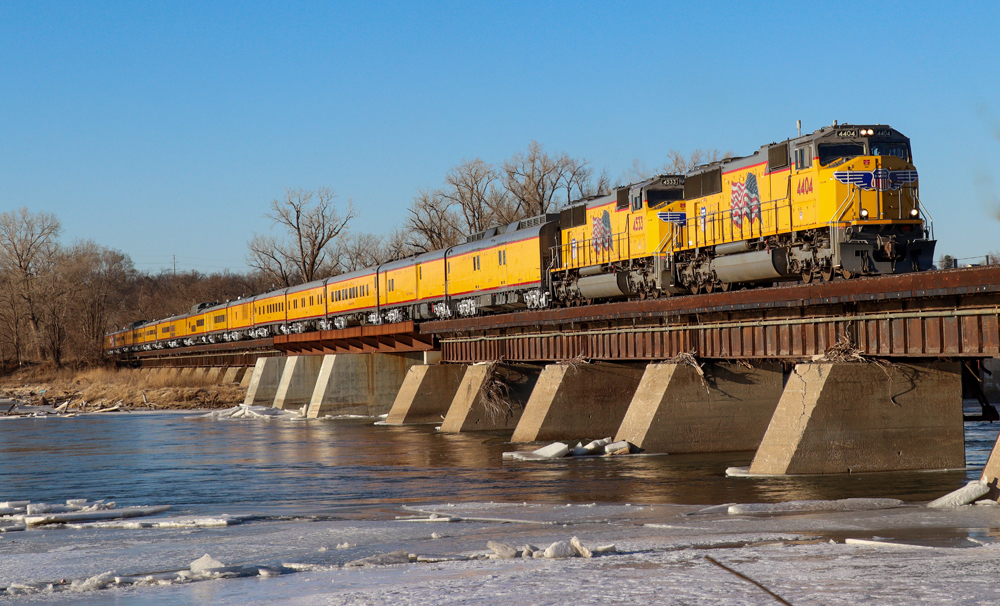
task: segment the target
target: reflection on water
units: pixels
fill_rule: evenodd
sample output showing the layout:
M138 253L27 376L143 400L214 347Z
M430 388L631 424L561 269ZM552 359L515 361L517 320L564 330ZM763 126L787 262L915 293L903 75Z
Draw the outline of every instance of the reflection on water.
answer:
M1000 424L966 423L968 461L973 470L949 472L920 472L754 479L725 477L726 467L749 465L753 453L657 456L541 462L501 462L502 452L516 448L504 442L510 433L437 434L432 426L388 427L361 420L273 422L200 419L173 412L62 419L21 419L0 421L0 467L3 479L0 498L55 502L69 498L111 498L123 505L167 503L184 512L332 513L344 506L413 502L502 501L708 504L858 497L891 497L914 501L933 499L976 477L996 439Z

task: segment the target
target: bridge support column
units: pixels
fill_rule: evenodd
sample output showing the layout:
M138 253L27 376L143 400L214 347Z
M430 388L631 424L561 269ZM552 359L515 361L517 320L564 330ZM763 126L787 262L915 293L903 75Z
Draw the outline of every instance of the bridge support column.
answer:
M459 364L437 364L425 365L411 365L386 419L386 424L395 425L426 423L441 423L449 408L459 388L467 366Z
M995 404L1000 403L1000 358L988 358L983 361L983 390L987 398L991 404Z
M205 376L205 380L209 382L219 384L225 369L221 367L208 367Z
M304 356L290 356L286 358L276 390L273 403L273 408L288 409L296 409L309 404L317 382L324 356Z
M797 365L789 377L779 403L749 470L752 475L812 474L960 468L965 467L960 363L930 363L898 364L883 368L872 364L850 363L810 363Z
M221 379L221 383L225 384L240 383L246 373L247 369L246 367L234 367L236 366L226 368Z
M625 440L649 452L679 453L697 453L749 451L758 449L781 397L784 385L782 369L778 363L749 368L729 363L715 362L703 365L704 376L690 364L654 363L648 365L615 438L616 442Z
M473 431L515 429L539 376L540 368L530 365L516 365L479 363L468 366L440 428L441 432L454 433Z
M410 367L423 362L422 352L393 354L385 353L337 354L323 356L314 390L311 395L307 415L310 419L329 415L352 414L375 416L388 412Z
M278 357L262 357L257 359L252 373L248 372L249 379L244 404L249 405L268 406L273 403L284 364L286 358Z
M543 440L596 439L616 435L643 375L643 368L632 365L596 362L589 364L551 364L543 370L511 439L512 442L531 442Z

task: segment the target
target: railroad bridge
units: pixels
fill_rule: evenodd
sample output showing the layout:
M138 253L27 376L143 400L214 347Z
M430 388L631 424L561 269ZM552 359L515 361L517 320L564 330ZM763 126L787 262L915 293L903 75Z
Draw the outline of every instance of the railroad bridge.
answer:
M609 435L654 453L757 451L749 473L768 475L964 467L962 393L979 398L986 416L996 413L986 400L998 396L992 371L1000 370L1000 265L606 304L430 322L366 326L134 355L145 366L223 366L255 364L248 376L247 403L306 408L310 417L344 413L388 414L387 423L437 423L442 431L513 430L512 441L573 440Z

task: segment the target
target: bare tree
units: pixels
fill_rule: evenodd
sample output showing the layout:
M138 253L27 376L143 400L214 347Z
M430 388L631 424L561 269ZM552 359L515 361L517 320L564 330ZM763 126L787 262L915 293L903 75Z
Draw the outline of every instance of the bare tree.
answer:
M458 226L459 218L451 208L451 204L440 191L432 190L422 190L417 195L408 210L405 227L412 237L408 243L414 250L421 252L436 250L457 244L461 241L463 235Z
M490 227L495 223L493 207L498 205L498 198L507 194L498 187L499 174L494 167L479 158L465 160L459 165L451 169L445 177L446 187L439 193L449 204L457 208L462 220L462 230L467 234L477 233Z
M501 169L504 187L515 200L522 218L543 214L557 209L560 204L554 199L559 189L567 186L572 187L571 179L580 166L587 163L574 160L564 153L553 156L548 156L537 141L531 141L526 152L520 152L502 163Z
M667 153L667 160L659 169L651 170L645 163L638 159L633 160L632 166L624 171L621 177L621 184L640 182L650 178L656 174L669 174L682 175L700 165L734 157L731 151L723 153L716 149L704 150L699 148L694 150L687 156L675 149L670 149Z
M333 257L337 248L329 246L343 231L356 214L352 203L348 201L347 211L341 216L334 204L336 196L331 188L320 188L314 192L300 189L286 189L284 197L271 203L271 211L265 214L274 224L283 227L286 233L282 238L255 235L248 244L247 262L249 266L271 277L285 286L291 286L295 282L309 282L334 273L339 261Z
M0 270L8 276L13 291L19 299L18 304L24 304L23 311L31 329L36 342L36 350L40 356L44 353L38 341L40 326L38 287L37 277L42 267L47 265L57 246L56 241L62 227L56 216L45 212L33 213L23 206L21 209L0 213ZM16 310L14 316L20 315Z
M345 273L359 270L376 266L388 260L390 255L385 244L387 238L369 233L351 233L341 238L341 244L342 249L339 255L340 263L340 270Z

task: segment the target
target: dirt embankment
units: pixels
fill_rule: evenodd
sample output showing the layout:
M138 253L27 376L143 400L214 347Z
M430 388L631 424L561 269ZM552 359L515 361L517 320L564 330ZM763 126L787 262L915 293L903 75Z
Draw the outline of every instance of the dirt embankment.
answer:
M227 408L243 402L246 390L237 384L220 385L218 381L189 375L179 377L177 372L155 372L126 369L121 370L101 368L75 371L67 369L48 369L35 367L21 370L0 379L0 398L10 398L38 405L50 405L57 406L69 401L71 410L84 410L119 405L124 408L183 409L208 408Z

